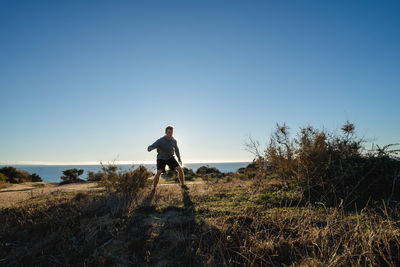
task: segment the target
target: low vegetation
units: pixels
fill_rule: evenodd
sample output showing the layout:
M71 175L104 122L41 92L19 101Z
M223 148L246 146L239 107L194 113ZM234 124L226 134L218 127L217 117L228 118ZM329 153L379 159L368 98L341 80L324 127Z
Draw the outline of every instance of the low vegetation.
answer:
M259 179L277 179L283 183L291 190L301 190L303 197L307 200L313 202L322 202L328 205L337 206L341 203L347 207L362 207L370 203L385 201L387 205L400 202L400 162L397 156L400 150L396 148L397 144L391 144L381 148L377 146L368 151L363 145L365 141L355 135L355 126L348 121L342 128L341 134L336 134L314 128L310 126L302 128L296 137L290 138L289 127L284 124L278 125L270 140L268 147L260 154L258 144L252 140L247 146L256 156L254 163L258 166L258 172L255 176Z
M303 129L295 139L289 138L287 126L279 126L267 149L260 154L255 141L248 146L257 155L252 163L234 173L223 173L207 166L196 171L186 170L186 174L201 178L206 182L191 184L189 191L182 190L178 185L160 185L155 192L151 192L148 177L154 175L142 166L123 171L114 165L102 166L102 171L92 175L104 189L96 192L56 192L36 197L14 207L0 210L0 264L7 266L25 265L140 266L391 266L400 266L400 211L397 176L399 164L395 156L397 151L390 146L369 151L364 149L361 141L354 136L354 125L346 123L342 135L337 136L308 127Z
M102 167L101 178L99 185L105 188L106 192L114 194L122 194L128 197L134 197L138 192L138 191L151 183L148 178L152 176L151 172L147 170L147 168L141 165L136 168L135 169L133 165L129 170L120 170L117 165L113 164L105 165L101 163Z
M40 176L35 173L30 174L27 172L16 168L11 166L7 166L0 168L0 184L9 183L13 183L34 182L41 182L42 180Z
M60 182L60 185L64 184L80 182L83 182L86 181L78 177L84 173L84 170L82 169L72 168L74 169L68 169L63 171L63 176L59 177L61 178L62 182Z
M185 178L185 180L189 181L193 181L194 179L199 177L192 169L185 167L182 168ZM168 170L165 174L164 176L166 180L172 180L177 182L178 180L178 174L176 170Z
M224 181L190 185L189 192L182 191L178 186L160 186L155 194L148 188L139 189L134 197L124 194L102 192L68 193L55 193L32 199L19 206L0 210L0 261L5 265L84 265L88 266L121 265L154 265L161 264L179 266L223 266L227 265L254 266L268 265L355 266L397 266L400 262L400 235L399 210L385 209L378 211L367 208L359 212L308 203L298 204L298 195L283 194L281 185L277 183L265 185L264 190L270 189L270 196L260 191L255 181L232 179L231 183Z
M87 171L88 178L87 179L87 180L92 182L96 181L100 181L102 178L104 174L104 172L102 171L95 172L91 171Z
M183 172L184 172L185 180L190 181L207 181L214 180L225 177L226 173L221 172L221 171L214 167L205 166L201 166L195 171L189 168L185 167L182 168ZM167 181L178 181L178 174L176 170L168 170L164 176L165 177Z

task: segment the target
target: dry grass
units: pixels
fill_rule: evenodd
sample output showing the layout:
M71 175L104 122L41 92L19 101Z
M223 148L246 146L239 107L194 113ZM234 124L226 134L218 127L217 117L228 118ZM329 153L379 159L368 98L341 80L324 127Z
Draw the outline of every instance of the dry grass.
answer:
M341 129L341 133L330 132L324 129L320 130L310 126L302 127L298 133L292 137L287 124L277 125L276 129L269 140L269 145L262 151L259 147L259 143L251 139L247 147L256 157L254 164L259 169L255 176L268 180L271 175L293 188L300 188L304 197L309 201L322 202L328 205L336 206L342 201L347 208L353 208L384 199L387 204L400 201L400 165L398 144L390 144L383 147L375 146L371 150L364 147L365 140L356 135L354 124L347 121Z
M12 184L7 182L0 182L0 189L2 189L7 188L12 186Z
M190 185L189 192L182 191L177 185L160 186L154 194L147 188L143 189L133 198L102 192L68 193L54 193L29 200L22 206L0 210L0 263L6 266L17 265L109 265L211 266L238 265L255 266L296 265L317 266L356 266L373 265L400 266L400 224L397 210L374 211L365 209L360 212L348 212L340 208L328 208L322 205L312 205L299 201L296 194L274 193L283 191L277 183L264 187L263 192L251 181L234 180L230 182L216 182ZM264 196L269 189L273 198Z

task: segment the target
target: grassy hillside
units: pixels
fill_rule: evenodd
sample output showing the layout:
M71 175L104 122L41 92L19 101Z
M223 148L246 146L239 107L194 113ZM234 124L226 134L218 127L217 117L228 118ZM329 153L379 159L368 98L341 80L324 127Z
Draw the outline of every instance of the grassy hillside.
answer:
M172 184L161 184L155 192L151 191L149 178L152 174L143 166L121 172L116 165L102 166L102 171L90 175L104 190L82 193L68 193L56 192L36 197L10 208L0 209L0 264L7 266L33 265L92 266L236 266L400 266L400 166L398 145L393 144L368 150L364 146L364 141L356 136L354 125L347 121L340 134L331 133L308 126L301 129L295 137L291 137L287 125L278 125L266 148L261 150L257 142L252 140L248 146L255 156L254 162L234 173L222 173L212 168L202 167L195 173L189 169L185 170L187 177L202 182L190 185L190 192L182 191L179 186ZM176 180L176 173L168 173L167 182Z
M346 211L340 207L326 207L322 204L309 204L296 192L285 191L283 185L277 181L261 184L256 180L220 179L205 183L191 185L189 192L182 191L177 185L162 185L153 194L149 188L140 189L134 197L106 192L66 193L57 192L34 198L17 207L0 210L0 265L84 265L88 266L103 265L217 266L232 265L281 265L344 266L379 265L400 266L400 229L399 212L396 208L377 210Z

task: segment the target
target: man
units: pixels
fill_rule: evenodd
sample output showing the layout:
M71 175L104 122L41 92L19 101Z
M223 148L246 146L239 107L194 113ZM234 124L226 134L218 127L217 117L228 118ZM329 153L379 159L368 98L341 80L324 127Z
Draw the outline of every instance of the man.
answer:
M153 190L155 190L159 180L161 173L165 173L165 166L168 165L170 170L174 170L178 171L178 176L182 189L186 190L190 189L185 185L184 175L181 167L182 163L180 156L179 148L178 148L176 139L172 137L174 127L169 125L165 129L165 135L149 146L147 150L150 152L154 149L157 149L157 172L154 178L153 185ZM179 165L174 156L174 151L178 159Z

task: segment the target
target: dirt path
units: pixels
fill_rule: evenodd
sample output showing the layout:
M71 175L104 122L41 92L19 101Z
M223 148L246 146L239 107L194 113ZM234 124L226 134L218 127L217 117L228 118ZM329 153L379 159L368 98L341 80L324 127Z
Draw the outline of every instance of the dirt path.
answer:
M103 188L99 187L97 182L91 182L68 184L58 186L58 183L31 182L26 183L18 184L14 184L11 186L0 190L0 208L10 207L22 201L38 195L52 193L50 192L60 191L64 192L73 191L78 191L99 190Z
M57 191L65 192L78 191L100 190L104 187L98 187L98 182L90 182L67 184L59 186L58 187L58 183L32 182L26 182L28 183L14 184L11 186L6 188L0 189L0 208L10 207L32 197ZM168 184L160 184L157 186L177 186L177 183L170 183ZM202 183L204 182L187 182L188 185L193 184Z

